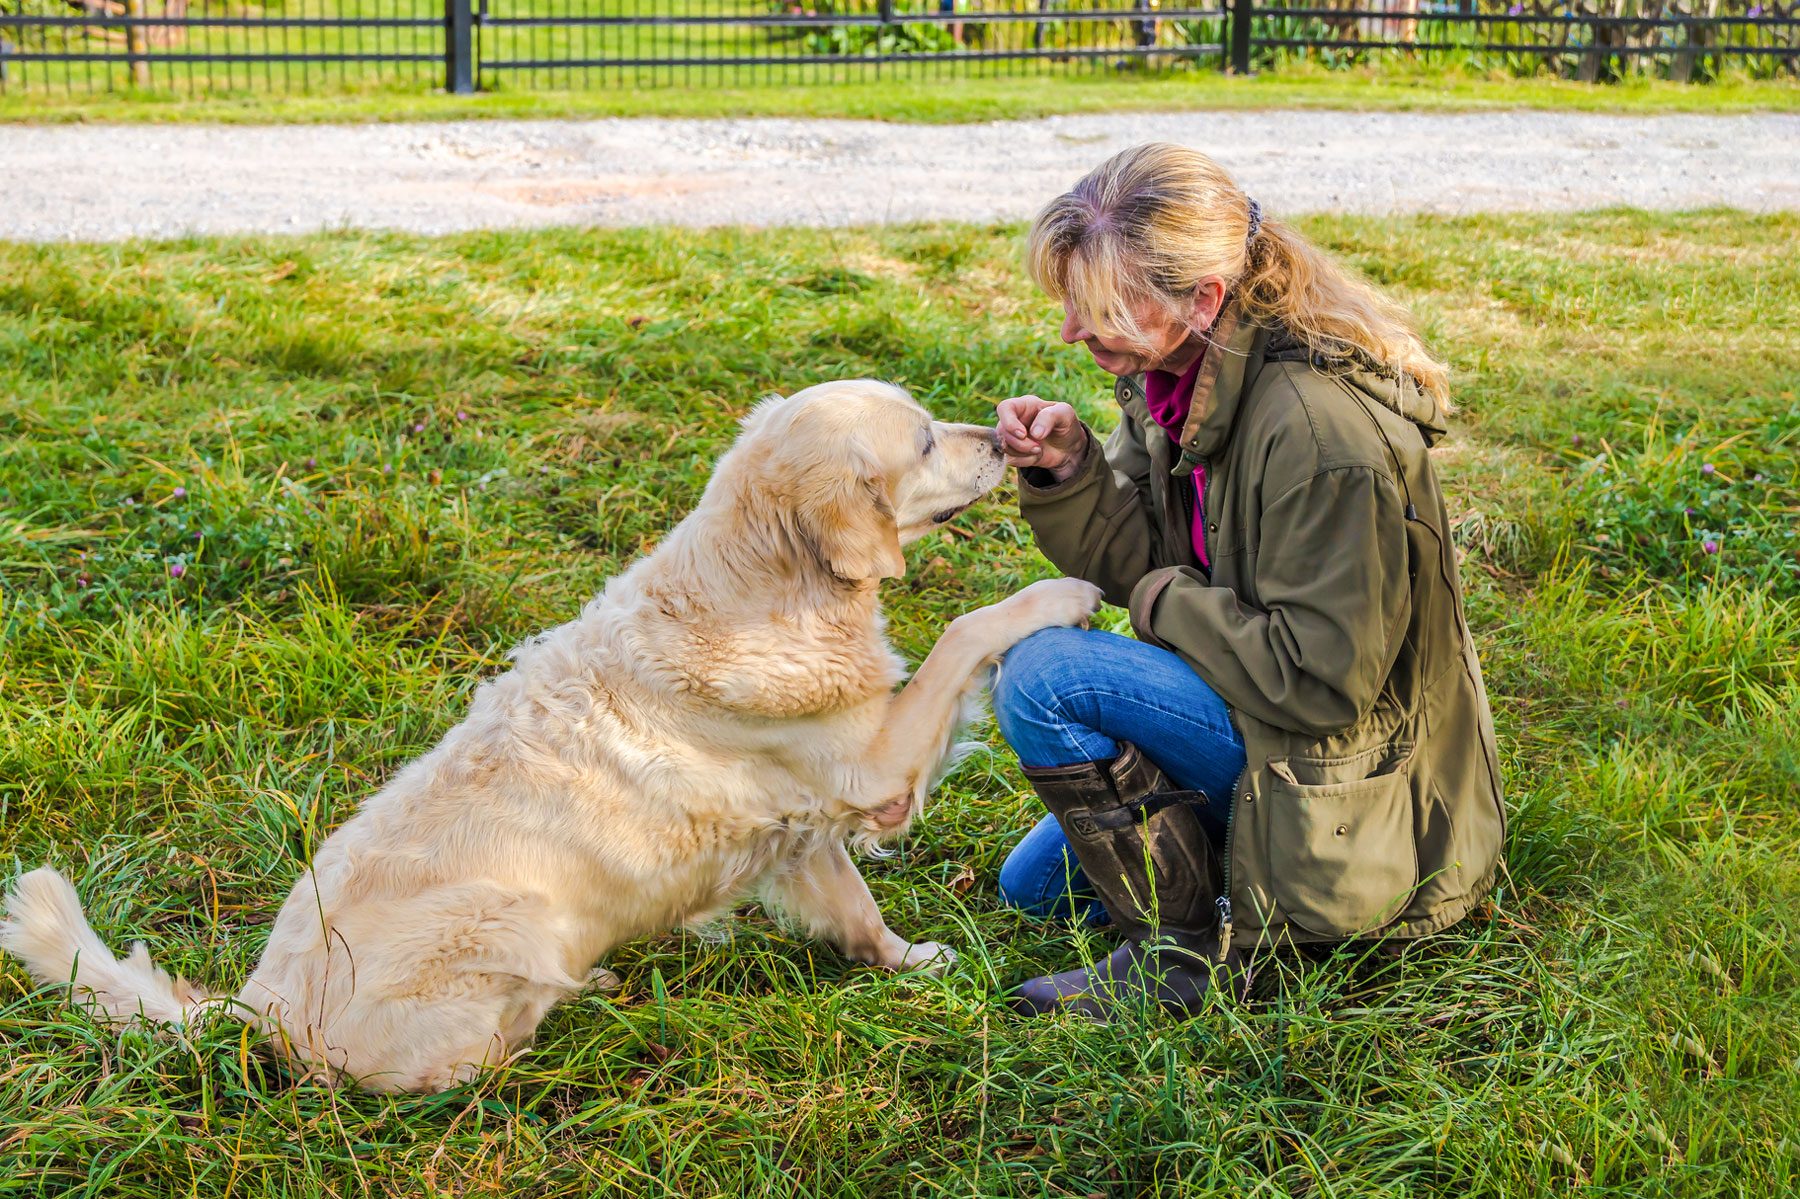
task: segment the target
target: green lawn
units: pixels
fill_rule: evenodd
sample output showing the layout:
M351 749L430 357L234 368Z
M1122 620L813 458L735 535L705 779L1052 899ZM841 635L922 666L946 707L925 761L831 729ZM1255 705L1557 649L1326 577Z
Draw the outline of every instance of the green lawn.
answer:
M290 1086L230 1027L164 1040L100 1029L6 964L0 983L0 1192L91 1196L546 1195L1780 1196L1800 1189L1800 821L1800 259L1800 218L1709 214L1307 221L1307 230L1414 303L1460 372L1458 433L1442 453L1514 814L1506 885L1468 922L1402 954L1367 948L1266 961L1252 1002L1176 1023L1102 1029L1068 1018L1021 1024L998 999L1006 985L1101 948L1091 937L1000 909L994 876L1036 804L1005 752L973 758L946 784L899 855L866 867L880 902L903 934L955 943L963 962L942 981L860 970L750 910L712 930L633 943L614 956L625 990L558 1008L534 1053L472 1088L398 1100ZM426 239L358 234L104 247L0 247L0 843L11 869L51 860L73 873L102 935L218 985L241 982L306 851L383 778L442 734L512 643L564 618L685 511L756 395L845 374L895 377L948 418L983 419L997 398L1031 389L1110 421L1103 377L1055 339L1052 309L1021 281L1016 228L925 227L877 232L531 232ZM913 550L911 574L886 590L896 643L916 661L949 617L1049 572L1004 496Z
M0 96L0 123L73 121L263 123L524 118L807 116L939 123L1025 118L1088 112L1206 109L1315 108L1350 110L1461 111L1516 108L1632 113L1800 111L1800 81L1736 81L1685 85L1646 80L1605 86L1550 79L1487 78L1437 71L1323 71L1296 65L1264 75L1235 79L1207 69L1162 76L1123 78L1101 74L1029 78L893 79L749 86L611 86L569 91L566 84L535 91L523 78L500 90L465 97L408 88L294 94L246 92L211 95L11 92Z

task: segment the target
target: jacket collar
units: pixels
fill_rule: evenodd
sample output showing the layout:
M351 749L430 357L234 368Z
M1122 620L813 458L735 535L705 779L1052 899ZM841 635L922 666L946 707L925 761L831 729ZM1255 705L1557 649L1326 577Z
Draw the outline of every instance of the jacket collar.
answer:
M1181 456L1171 470L1176 474L1191 472L1199 462L1216 454L1227 443L1246 387L1260 367L1267 331L1241 320L1237 305L1231 304L1221 313L1211 332L1208 346L1202 358L1187 417L1180 434ZM1141 376L1119 381L1116 392L1122 406L1135 407L1142 404L1143 380Z
M1335 378L1416 424L1427 448L1435 444L1447 432L1443 407L1413 380L1374 368L1363 355L1351 352L1333 358L1313 350L1279 326L1271 330L1242 320L1234 302L1218 318L1203 358L1180 439L1181 451L1170 472L1181 476L1219 453L1229 441L1243 399L1267 361L1305 361L1319 374ZM1143 376L1120 379L1115 386L1116 401L1147 429L1155 427L1145 404Z
M1235 303L1224 311L1211 333L1180 440L1184 459L1205 459L1217 453L1228 441L1246 386L1253 354L1259 367L1261 355L1255 352L1266 339L1256 325L1242 321Z
M1268 332L1239 318L1237 304L1228 304L1214 324L1201 363L1201 372L1193 382L1193 400L1188 403L1188 418L1181 428L1181 456L1170 473L1186 473L1225 447L1238 414L1238 402L1262 365ZM1143 376L1122 377L1114 391L1122 408L1136 414L1143 405Z

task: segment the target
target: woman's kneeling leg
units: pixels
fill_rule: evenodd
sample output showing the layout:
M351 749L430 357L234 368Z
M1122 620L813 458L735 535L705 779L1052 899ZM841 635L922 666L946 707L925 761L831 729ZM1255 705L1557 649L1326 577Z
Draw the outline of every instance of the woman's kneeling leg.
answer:
M1216 839L1222 838L1231 791L1246 762L1243 745L1218 694L1176 654L1129 638L1098 631L1058 628L1042 631L1020 642L1004 659L994 686L994 709L1000 730L1024 766L1039 768L1108 761L1117 755L1119 741L1135 744L1176 786L1204 792L1213 800L1202 818ZM1044 818L1016 847L1001 870L1001 898L1014 906L1043 915L1086 913L1098 907L1053 816Z

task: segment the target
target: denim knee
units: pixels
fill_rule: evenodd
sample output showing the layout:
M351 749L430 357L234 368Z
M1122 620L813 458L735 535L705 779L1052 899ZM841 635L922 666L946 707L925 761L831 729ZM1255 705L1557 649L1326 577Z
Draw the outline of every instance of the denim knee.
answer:
M1016 743L1009 726L1015 726L1022 718L1040 717L1055 710L1058 692L1063 688L1069 661L1080 656L1081 640L1090 635L1082 629L1056 627L1038 631L1017 643L1004 656L992 688L992 704L997 725L1009 743Z

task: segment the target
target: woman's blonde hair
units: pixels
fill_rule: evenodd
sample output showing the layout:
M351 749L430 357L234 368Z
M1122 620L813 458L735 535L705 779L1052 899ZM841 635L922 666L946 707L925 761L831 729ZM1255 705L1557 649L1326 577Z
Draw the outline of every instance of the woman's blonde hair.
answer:
M1345 270L1296 231L1279 222L1264 219L1251 237L1251 201L1222 168L1203 153L1168 143L1149 143L1120 152L1040 211L1028 236L1028 270L1044 292L1071 305L1096 332L1143 345L1147 340L1133 312L1149 300L1170 304L1190 296L1208 276L1221 277L1244 319L1262 325L1280 324L1299 340L1327 356L1364 357L1383 370L1409 374L1432 396L1448 407L1448 370L1423 345L1406 310Z

